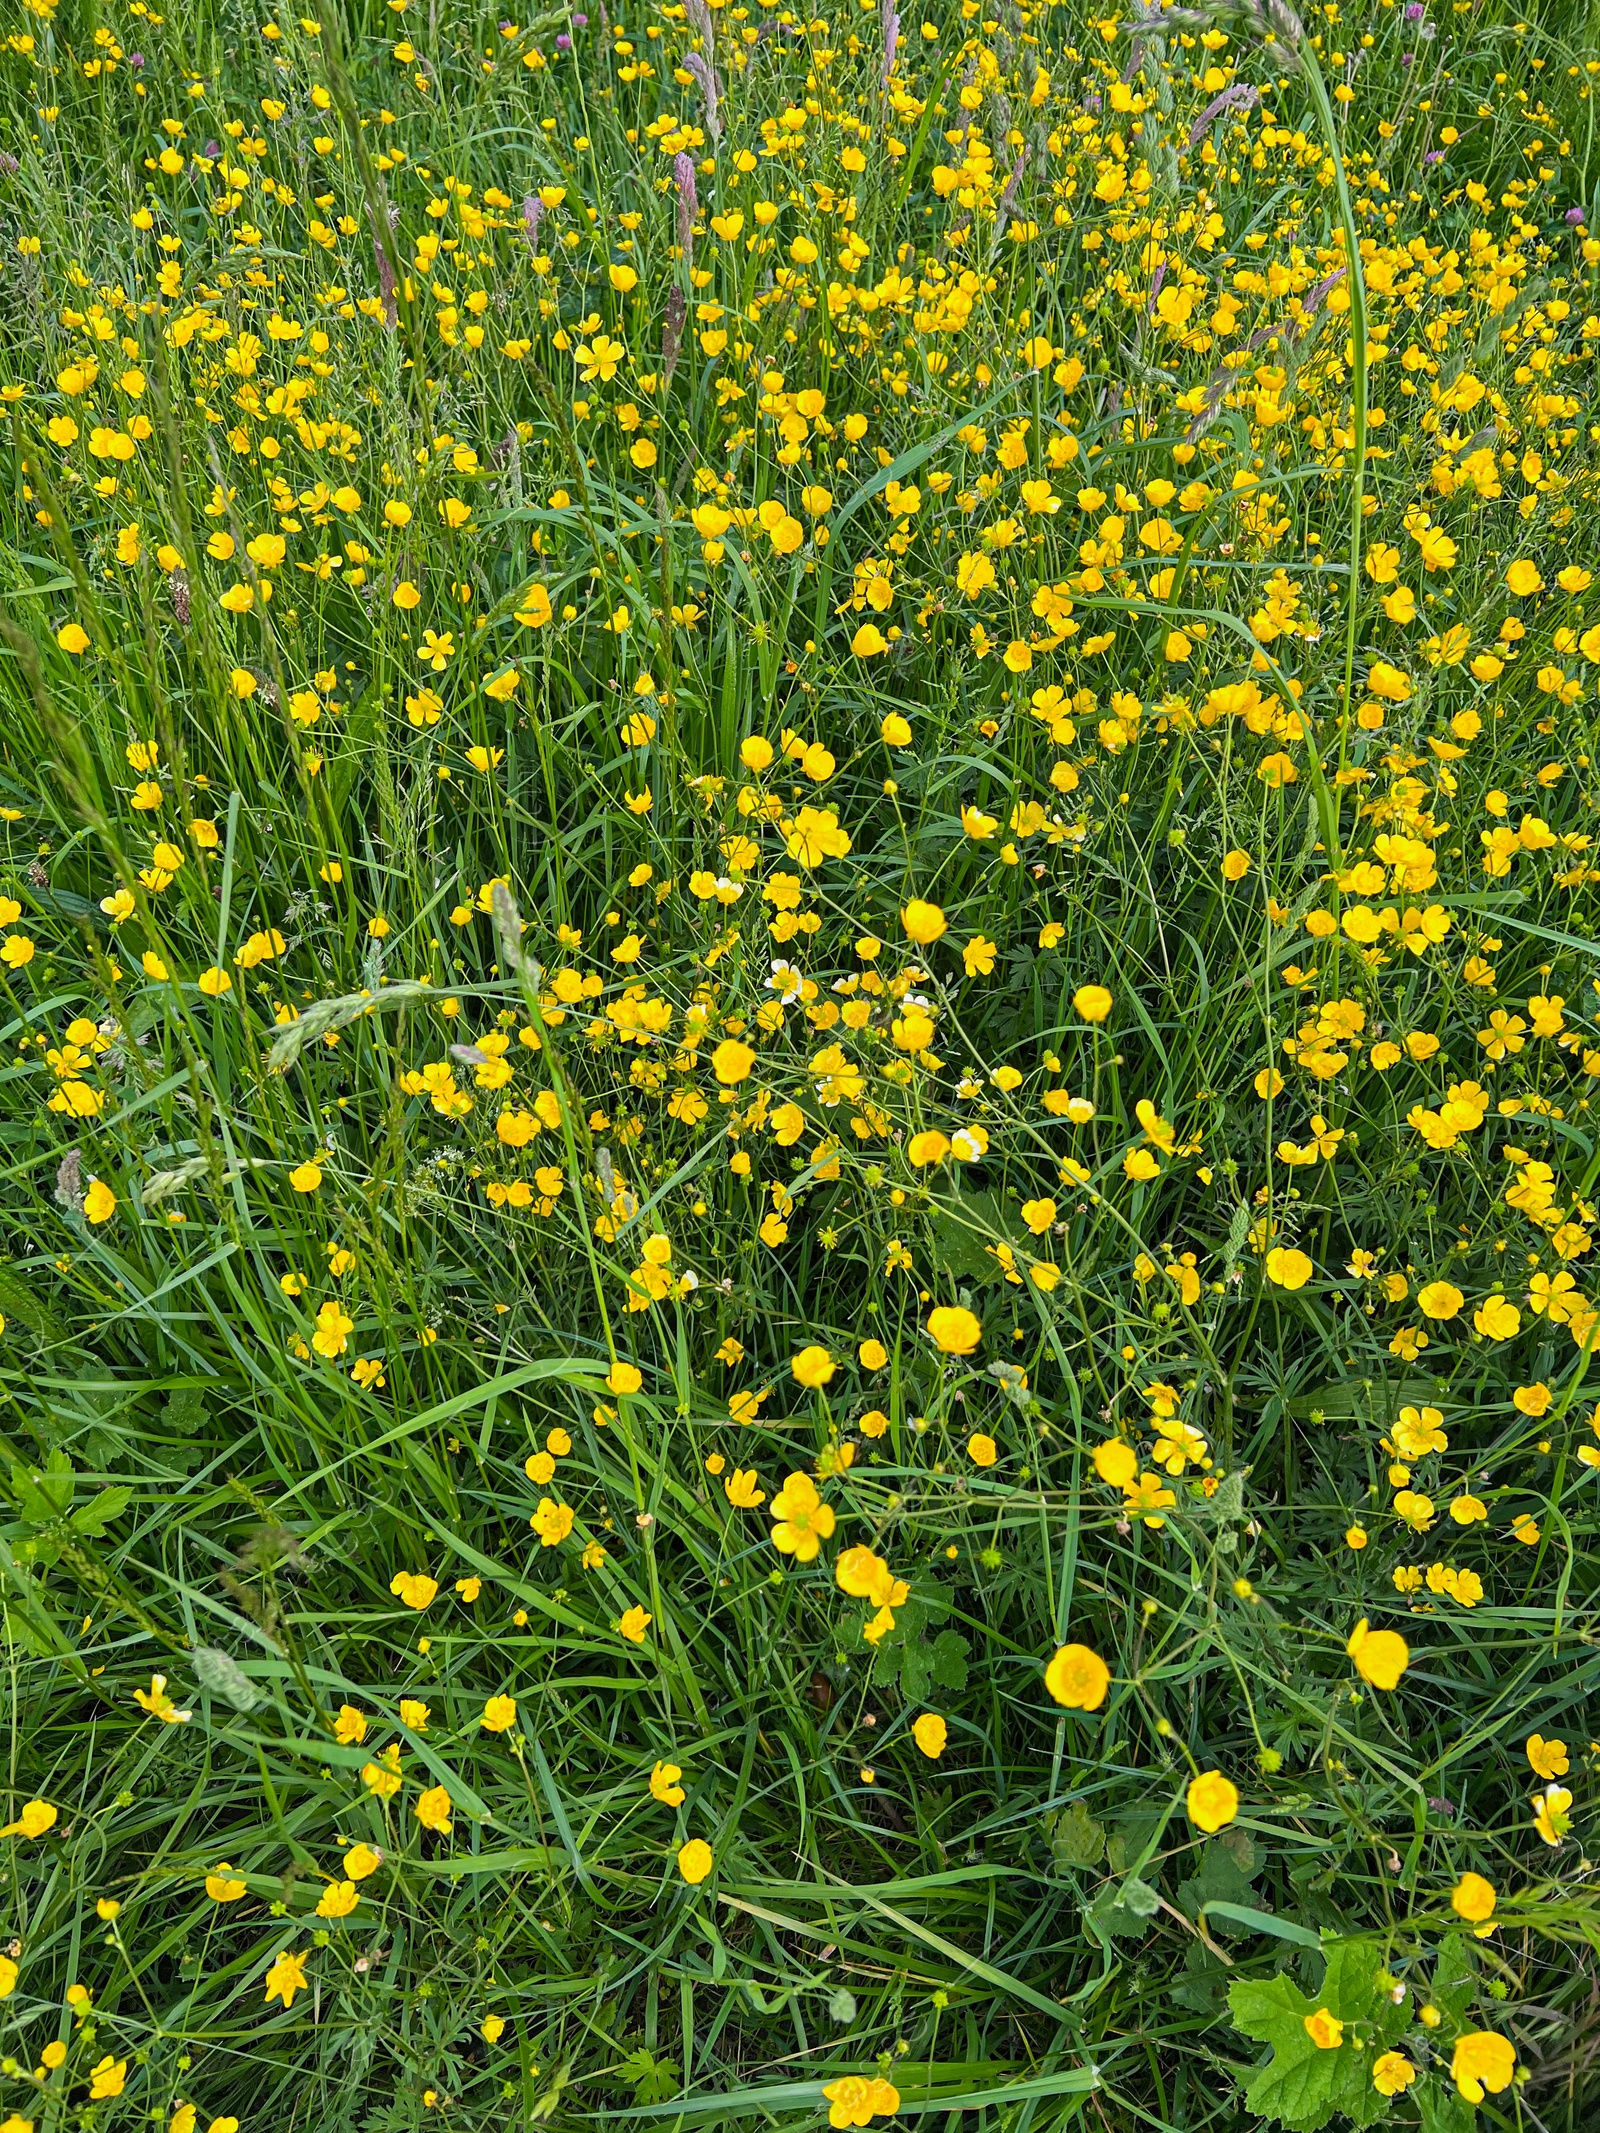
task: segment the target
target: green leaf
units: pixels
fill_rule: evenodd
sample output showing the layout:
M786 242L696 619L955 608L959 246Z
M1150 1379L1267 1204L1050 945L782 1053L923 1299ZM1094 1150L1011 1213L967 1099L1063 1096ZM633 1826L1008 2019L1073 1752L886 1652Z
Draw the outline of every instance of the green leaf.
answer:
M1239 1980L1229 1989L1228 2000L1233 2023L1247 2036L1272 2045L1272 2056L1244 2081L1244 2099L1249 2109L1297 2133L1312 2133L1326 2125L1347 2095L1355 2055L1344 2045L1330 2051L1316 2047L1305 2028L1305 2018L1317 2011L1287 1976L1280 1975L1267 1981Z
M900 1678L902 1691L909 1702L918 1703L926 1700L931 1682L933 1669L932 1646L924 1640L906 1645L901 1656Z
M41 910L58 912L75 923L86 924L101 932L108 930L107 921L100 911L98 903L78 893L62 888L51 888L34 891Z
M956 1631L946 1630L933 1640L922 1639L904 1644L899 1654L899 1672L902 1691L910 1702L924 1702L933 1683L948 1690L964 1689L967 1678L967 1643Z
M57 1448L51 1451L45 1469L32 1468L14 1475L13 1484L23 1517L34 1524L46 1525L65 1514L71 1506L75 1477L71 1463L66 1454Z
M1315 1415L1327 1422L1359 1422L1373 1427L1388 1428L1405 1404L1425 1405L1439 1398L1438 1380L1428 1377L1369 1379L1348 1378L1320 1385L1286 1402L1286 1410L1295 1420L1308 1421Z
M132 1489L117 1486L103 1489L73 1513L71 1521L73 1528L86 1537L97 1538L103 1535L110 1523L122 1514L132 1497Z
M1476 1944L1466 1933L1452 1935L1443 1942L1436 1961L1432 1983L1432 1997L1459 2025L1464 2023L1477 1987Z
M1419 2106L1421 2133L1476 2133L1476 2112L1440 2072L1427 2078L1412 2091Z
M1121 1899L1124 1906L1137 1917L1148 1918L1154 1916L1160 1905L1159 1891L1150 1884L1135 1876L1131 1876L1122 1884Z
M1214 1841L1204 1847L1198 1873L1178 1884L1174 1901L1190 1919L1196 1919L1212 1903L1251 1909L1255 1892L1231 1851L1220 1842Z
M1116 1938L1141 1938L1159 1906L1159 1892L1153 1887L1135 1876L1121 1882L1107 1885L1085 1909L1084 1918L1096 1935L1106 1942Z
M1225 2011L1225 1992L1229 1974L1222 1961L1200 1942L1194 1940L1188 1947L1181 1972L1166 1988L1171 1999L1178 2005L1206 2017L1208 2021L1220 2020Z
M931 1670L933 1682L942 1688L958 1692L966 1687L968 1675L967 1660L967 1640L954 1630L943 1630L933 1641L931 1648L932 1659Z
M1105 1853L1106 1843L1104 1826L1090 1815L1086 1803L1079 1799L1055 1817L1049 1831L1049 1839L1054 1860L1058 1867L1087 1871L1099 1864Z
M621 2076L634 2085L636 2101L642 2104L661 2103L676 2095L681 2085L681 2074L677 2062L669 2058L658 2060L650 2050L641 2048L623 2061L619 2069Z
M1016 1244L1026 1237L1014 1213L994 1192L963 1192L957 1200L930 1208L932 1227L931 1255L934 1268L956 1282L979 1286L1003 1281L1005 1272L990 1247L990 1240L997 1237Z
M1384 1976L1380 1951L1372 1942L1342 1942L1330 1951L1319 1995L1311 2000L1285 1974L1266 1980L1238 1980L1227 1995L1234 2025L1245 2035L1272 2046L1272 2056L1246 2079L1243 2095L1248 2108L1296 2133L1316 2133L1338 2112L1344 2112L1357 2127L1372 2124L1388 2114L1389 2104L1372 2085L1371 2068L1378 2053L1390 2046L1407 2026L1408 2010L1405 1995L1398 2003L1380 1981ZM1323 2008L1345 2024L1344 2039L1335 2047L1318 2046L1306 2029L1306 2018Z
M903 1693L910 1702L925 1701L933 1684L952 1691L966 1687L968 1642L958 1633L948 1629L931 1638L922 1635L948 1611L948 1600L936 1582L914 1580L907 1601L895 1611L895 1627L877 1646L872 1679L878 1686L898 1679Z
M1141 1805L1120 1817L1108 1833L1106 1852L1107 1864L1113 1874L1119 1876L1129 1871L1135 1863L1145 1858L1161 1821L1160 1812L1146 1805Z
M1252 1880L1261 1870L1264 1862L1256 1841L1249 1831L1236 1824L1223 1832L1216 1841L1224 1848L1246 1878Z

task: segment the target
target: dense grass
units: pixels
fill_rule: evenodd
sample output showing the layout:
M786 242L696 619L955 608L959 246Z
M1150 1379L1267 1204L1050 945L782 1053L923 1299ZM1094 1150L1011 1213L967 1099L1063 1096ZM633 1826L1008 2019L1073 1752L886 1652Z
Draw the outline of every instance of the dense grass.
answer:
M0 55L9 160L0 181L1 1362L9 1813L2 2127L369 2129L930 2122L956 2129L1593 2126L1596 1485L1594 802L1598 45L1568 8L1183 12L685 9L537 18L370 1L305 16L31 0Z

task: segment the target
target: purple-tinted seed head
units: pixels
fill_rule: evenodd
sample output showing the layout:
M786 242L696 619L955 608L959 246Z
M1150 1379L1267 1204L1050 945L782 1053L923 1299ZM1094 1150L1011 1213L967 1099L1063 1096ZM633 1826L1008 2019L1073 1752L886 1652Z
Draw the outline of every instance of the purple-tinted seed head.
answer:
M693 76L700 88L704 99L706 127L714 145L720 144L721 136L720 103L721 85L715 69L702 51L692 51L685 55L684 68Z
M674 157L673 172L677 190L676 213L676 234L679 247L686 258L692 258L693 225L698 208L694 163L687 154L680 152Z

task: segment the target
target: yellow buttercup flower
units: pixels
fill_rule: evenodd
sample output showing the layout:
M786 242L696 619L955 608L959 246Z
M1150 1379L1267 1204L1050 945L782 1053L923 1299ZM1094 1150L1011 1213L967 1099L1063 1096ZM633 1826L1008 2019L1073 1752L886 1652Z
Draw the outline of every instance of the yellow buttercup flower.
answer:
M1240 1798L1237 1788L1221 1772L1209 1771L1197 1775L1187 1787L1186 1808L1189 1819L1204 1833L1213 1834L1230 1824L1237 1816Z
M943 1754L948 1738L947 1722L937 1714L924 1712L912 1724L912 1735L920 1752L931 1760L936 1760Z
M1493 2031L1471 2029L1458 2037L1452 2051L1450 2071L1458 2092L1469 2104L1476 2105L1482 2102L1486 2093L1502 2093L1510 2084L1515 2070L1516 2050L1507 2038Z
M802 1387L819 1390L826 1387L836 1374L837 1365L826 1348L815 1344L802 1348L791 1360L791 1374Z
M981 1324L975 1314L963 1306L938 1306L929 1315L927 1331L935 1346L946 1353L960 1357L972 1354L980 1343L982 1331Z
M770 1505L770 1515L774 1521L770 1538L781 1553L792 1555L797 1563L804 1564L815 1560L823 1540L830 1538L835 1528L835 1513L819 1495L810 1477L795 1471L789 1475Z
M1110 1684L1110 1671L1103 1660L1090 1648L1080 1643L1070 1643L1058 1649L1046 1668L1045 1685L1053 1699L1069 1709L1094 1711L1103 1703Z
M278 1998L286 2010L291 2007L294 1999L299 1992L308 1989L305 1967L309 1952L294 1953L284 1949L274 1957L267 1969L265 1983L265 1997L268 2002Z
M1410 1651L1404 1639L1396 1632L1370 1629L1366 1618L1362 1618L1348 1640L1346 1649L1363 1679L1380 1690L1393 1691L1410 1662Z
M711 1846L702 1839L692 1838L684 1843L677 1852L676 1861L680 1877L691 1886L697 1886L708 1878L714 1866L714 1857Z

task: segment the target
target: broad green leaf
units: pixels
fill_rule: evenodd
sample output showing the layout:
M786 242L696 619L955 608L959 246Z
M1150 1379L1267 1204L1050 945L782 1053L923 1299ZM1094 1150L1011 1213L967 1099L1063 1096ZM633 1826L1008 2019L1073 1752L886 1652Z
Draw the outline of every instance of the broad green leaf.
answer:
M1458 2092L1446 2074L1441 2071L1431 2074L1413 2089L1419 2109L1421 2133L1478 2133L1479 2122L1475 2110Z
M1142 1938L1159 1905L1159 1894L1151 1885L1134 1876L1121 1882L1107 1885L1085 1909L1085 1921L1102 1940Z
M1389 2102L1372 2086L1371 2069L1378 2054L1389 2047L1406 2027L1409 2010L1381 1985L1382 1963L1376 1944L1358 1941L1339 1944L1330 1951L1318 1997L1310 1998L1285 1974L1266 1980L1238 1980L1229 1991L1229 2006L1235 2026L1247 2036L1272 2047L1272 2055L1245 2080L1246 2106L1295 2133L1316 2133L1341 2111L1357 2126L1373 2124L1389 2112ZM1345 2024L1342 2040L1334 2047L1318 2045L1305 2025L1321 2009Z
M103 1535L112 1521L122 1514L133 1496L130 1488L118 1486L104 1489L73 1512L71 1522L76 1531L87 1537L95 1538Z
M1232 1909L1253 1907L1254 1890L1229 1849L1215 1840L1204 1847L1198 1872L1178 1885L1175 1899L1179 1908L1193 1920L1210 1906L1219 1905Z
M1057 1866L1082 1870L1096 1866L1104 1856L1106 1843L1104 1827L1090 1815L1086 1802L1076 1801L1054 1818L1049 1834L1052 1853Z
M1439 1949L1432 1977L1432 1999L1460 2024L1464 2024L1477 1987L1476 1944L1467 1933L1456 1933L1447 1938Z

